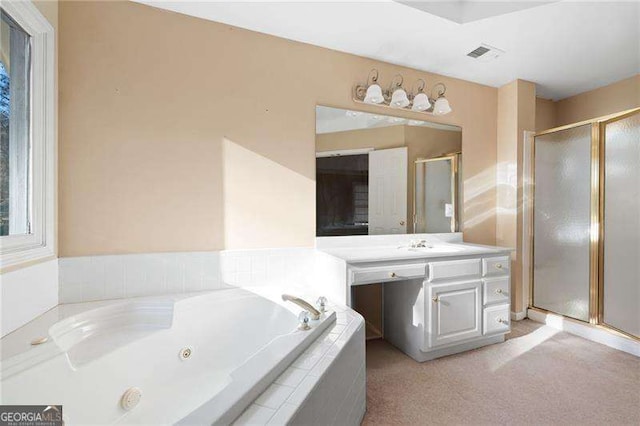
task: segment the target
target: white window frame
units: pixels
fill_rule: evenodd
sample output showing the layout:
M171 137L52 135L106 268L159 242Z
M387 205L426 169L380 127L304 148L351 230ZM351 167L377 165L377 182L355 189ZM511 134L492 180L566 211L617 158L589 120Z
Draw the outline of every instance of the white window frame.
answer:
M31 114L30 121L32 161L31 168L31 230L30 234L0 236L0 271L23 264L55 256L56 251L55 238L55 103L54 58L55 49L54 29L31 1L2 1L1 8L31 36Z

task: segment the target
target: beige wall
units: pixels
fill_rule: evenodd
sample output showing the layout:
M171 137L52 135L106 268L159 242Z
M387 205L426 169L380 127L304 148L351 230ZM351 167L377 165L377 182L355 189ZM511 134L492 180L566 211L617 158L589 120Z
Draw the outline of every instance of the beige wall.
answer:
M60 6L60 249L62 256L134 252L155 252L250 247L313 246L315 230L315 105L320 104L353 109L352 85L365 79L371 67L378 67L383 84L399 71L409 83L422 77L431 84L443 81L454 112L433 121L462 126L465 182L464 228L467 241L492 244L495 240L496 89L456 79L438 76L127 2L63 2ZM402 111L398 115L419 119L423 115ZM356 109L379 113L381 108L360 106Z
M555 102L538 98L536 102L536 132L552 128L596 118L638 107L640 107L640 74L603 87L586 92Z
M630 109L640 106L640 74L633 77L587 92L568 98L561 100L557 102L556 119L556 126L560 126L591 119L610 114Z
M439 129L421 126L396 125L384 127L327 133L316 135L316 151L327 151L364 148L385 149L406 146L408 155L407 180L407 232L413 232L414 195L414 186L415 160L422 158L431 158L450 153L462 151L462 133L458 131Z
M535 131L537 132L550 129L556 127L556 107L557 103L547 99L540 98L536 98L535 123Z
M502 87L498 90L498 124L497 145L498 149L497 160L498 175L497 180L497 204L499 208L497 216L496 235L496 241L498 245L515 248L515 252L512 261L512 311L519 313L523 311L522 257L524 244L522 236L523 224L522 206L524 177L523 173L524 135L525 131L535 131L536 124L535 120L536 112L535 84L521 80L517 80Z

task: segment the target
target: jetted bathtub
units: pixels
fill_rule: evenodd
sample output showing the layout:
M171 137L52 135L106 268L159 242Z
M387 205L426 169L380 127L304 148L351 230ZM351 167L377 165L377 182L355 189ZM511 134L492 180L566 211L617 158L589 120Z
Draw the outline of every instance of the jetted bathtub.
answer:
M67 317L49 328L49 341L3 360L0 402L4 404L62 404L66 424L99 424L114 423L137 424L229 424L299 355L335 320L335 314L327 312L319 321L312 321L310 330L298 331L297 306L287 307L245 290L233 288L190 297L160 297L117 301ZM129 389L126 399L133 408L126 412L121 399Z

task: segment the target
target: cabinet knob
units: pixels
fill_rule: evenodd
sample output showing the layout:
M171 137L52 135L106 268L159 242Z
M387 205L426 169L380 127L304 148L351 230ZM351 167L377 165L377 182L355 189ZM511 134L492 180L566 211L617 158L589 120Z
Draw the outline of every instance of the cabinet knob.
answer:
M402 226L406 225L405 224L405 221L403 220L402 220L398 223Z
M494 266L498 269L502 269L503 267L501 263L499 263Z
M391 278L396 278L397 276L398 275L394 272L392 272L389 274Z
M432 298L433 302L439 302L439 298L436 296Z
M497 290L496 288L496 293L501 294L503 293L503 290L499 288Z

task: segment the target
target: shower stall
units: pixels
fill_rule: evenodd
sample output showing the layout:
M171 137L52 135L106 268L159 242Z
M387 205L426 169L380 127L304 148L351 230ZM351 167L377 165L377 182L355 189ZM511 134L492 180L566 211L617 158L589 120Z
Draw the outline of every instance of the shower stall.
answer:
M413 227L415 233L442 233L457 232L458 228L459 184L459 174L461 153L457 152L434 158L415 160L414 164Z
M636 340L640 339L640 107L623 113L540 132L533 137L532 150L532 186L530 190L531 244L529 309L550 312L612 330Z

